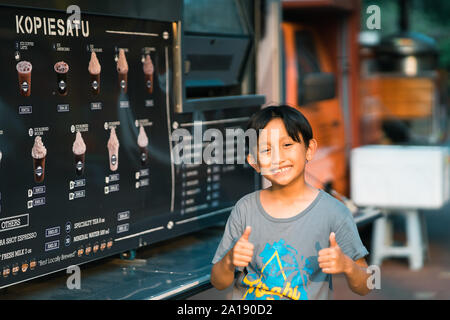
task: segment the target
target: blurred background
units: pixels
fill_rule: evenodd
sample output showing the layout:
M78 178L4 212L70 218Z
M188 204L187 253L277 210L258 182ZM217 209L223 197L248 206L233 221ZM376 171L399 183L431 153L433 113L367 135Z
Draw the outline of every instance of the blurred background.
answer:
M253 12L254 31L247 33L254 36L255 49L254 73L256 77L254 91L266 96L266 105L285 103L302 111L311 122L319 147L314 159L307 167L307 179L311 184L324 189L344 202L356 216L362 211L370 209L380 212L382 216L371 223L358 224L360 235L370 254L367 258L368 263L380 267L381 279L376 290L366 297L359 297L350 291L343 276L334 277L335 299L450 299L450 207L449 140L450 40L450 2L443 0L373 0L267 0L254 1L248 12ZM215 1L185 0L186 30L202 23L202 15L197 13L208 7L209 18L217 10L224 13L236 4L235 12L246 11L239 9L246 1ZM220 292L212 289L193 297L194 299L230 298L230 291ZM230 29L239 24L228 24ZM243 31L229 29L230 33Z
M371 249L371 263L380 263L382 274L380 290L376 290L366 298L373 299L450 299L450 237L448 232L450 209L448 202L448 162L448 151L443 152L443 166L434 176L429 168L438 168L441 162L433 163L431 153L434 146L449 148L449 81L448 77L449 63L449 26L447 16L450 11L449 1L361 1L360 57L362 124L361 136L363 144L386 144L390 145L429 146L413 156L424 157L422 171L427 172L430 180L422 180L423 185L413 191L400 182L396 184L393 173L386 181L401 189L395 192L397 199L387 200L383 197L377 199L381 208L388 208L386 218L378 220L371 226L360 230L362 236ZM365 18L370 5L377 5L380 9L381 21L379 30L371 30ZM417 249L410 249L418 235L414 230L409 209L416 210L420 218L421 238ZM336 282L336 298L359 299L345 288L345 279L341 278ZM442 199L433 205L427 201L416 201L429 187L436 195L443 191ZM414 251L420 249L424 251L423 263L415 267L411 257ZM381 113L381 130L375 136L371 136L372 125ZM416 171L402 168L412 176L406 184L421 183L413 177L421 174ZM398 164L391 164L391 170L396 170L410 160L402 159L399 152ZM394 252L397 248L407 246L410 251ZM433 189L434 182L443 188ZM384 259L373 256L381 252ZM379 188L386 187L380 180ZM364 186L354 185L355 188Z

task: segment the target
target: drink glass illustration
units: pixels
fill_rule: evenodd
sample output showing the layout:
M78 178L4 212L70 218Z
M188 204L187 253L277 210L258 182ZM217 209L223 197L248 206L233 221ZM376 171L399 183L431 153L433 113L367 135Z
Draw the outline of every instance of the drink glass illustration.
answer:
M76 173L79 176L83 175L85 166L85 160L86 146L82 137L81 133L77 130L76 137L76 138L74 142L72 150L74 154L75 165Z
M34 170L34 176L35 182L40 183L44 181L45 173L45 166L47 150L44 145L40 136L37 136L35 139L34 145L32 149L33 166Z
M128 83L127 85L128 66L125 54L125 52L123 49L119 49L119 55L117 63L117 67L118 75L119 85L124 94L125 93L127 92Z
M21 61L16 65L16 69L18 73L18 77L20 94L23 96L30 96L31 94L31 79L32 65L30 62L26 61Z
M137 143L139 147L140 153L140 157L141 165L145 166L148 162L149 157L148 150L148 143L149 141L144 128L141 124L140 128Z
M145 85L148 93L151 94L153 91L153 80L154 68L150 55L146 55L145 60L143 64L143 69L145 77Z
M59 62L58 62L54 65L54 69L57 74L57 86L59 94L63 96L67 95L68 90L67 85L67 74L69 70L69 66L66 62L62 61Z
M101 66L95 52L91 52L91 58L89 64L88 70L90 74L91 85L92 91L94 95L98 95L100 92L100 80Z
M118 168L119 162L119 147L120 145L117 137L115 128L113 127L110 132L110 137L108 141L107 145L109 156L109 160L110 170L115 172Z

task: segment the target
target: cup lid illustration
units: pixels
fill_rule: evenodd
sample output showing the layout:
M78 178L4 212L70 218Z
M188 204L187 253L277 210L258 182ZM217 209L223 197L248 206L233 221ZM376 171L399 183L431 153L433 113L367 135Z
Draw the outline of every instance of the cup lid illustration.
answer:
M154 66L150 57L150 55L146 55L145 60L143 64L143 68L144 74L146 74L150 75L154 73Z
M89 73L93 75L97 75L100 74L101 70L101 66L95 52L92 52L88 68Z
M30 62L26 61L19 61L16 66L16 70L21 73L27 73L32 71L32 64Z
M37 136L35 139L34 145L32 149L32 157L35 159L43 159L45 156L46 158L47 151L46 147L44 145L40 136Z
M110 137L108 141L108 148L112 150L119 147L119 141L117 137L116 132L114 127L111 128Z
M72 149L74 154L77 155L81 155L85 153L86 151L86 145L84 141L80 132L78 131L77 130L76 137L76 138L73 144L73 148Z
M137 141L138 145L138 146L144 148L148 146L148 141L149 143L148 137L146 134L144 127L141 124Z
M127 73L128 71L128 64L126 58L124 49L119 49L119 55L117 63L117 71L120 73Z
M58 73L67 73L69 70L69 66L66 62L62 61L58 61L54 66L54 70Z

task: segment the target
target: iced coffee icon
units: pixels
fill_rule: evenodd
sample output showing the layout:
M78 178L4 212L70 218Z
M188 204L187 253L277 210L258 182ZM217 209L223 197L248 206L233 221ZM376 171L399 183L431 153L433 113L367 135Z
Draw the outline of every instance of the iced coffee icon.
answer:
M117 63L117 69L118 73L119 85L123 92L126 93L127 91L127 84L128 66L125 54L125 52L123 49L119 49L119 55Z
M79 176L83 175L85 166L85 160L86 146L82 137L81 132L77 131L75 140L72 149L74 154L75 164L76 174Z
M118 168L119 160L119 142L116 133L115 128L113 127L110 132L110 137L108 141L107 146L109 154L109 158L110 170L115 172Z
M29 266L30 270L34 270L35 266L36 268L37 263L35 259L33 259L32 261L31 259Z
M27 271L29 266L27 262L23 262L21 268L21 270L23 273Z
M61 62L57 62L54 66L54 69L57 74L57 86L59 94L64 96L67 95L68 88L67 87L67 74L69 70L69 67L67 63L63 61L59 61Z
M149 155L148 154L148 149L147 149L149 141L144 128L141 124L140 128L137 143L139 147L140 152L140 156L141 164L145 166L148 162Z
M91 52L91 58L89 64L88 70L90 74L91 84L92 91L94 95L98 95L100 91L100 80L101 66L99 62L95 52Z
M35 139L34 145L32 149L32 153L34 170L34 176L35 182L39 183L43 182L45 174L45 162L46 158L47 150L44 145L40 136L37 136Z
M143 69L145 77L145 83L147 91L147 92L151 94L153 91L153 78L154 68L150 55L146 55L145 60L143 64Z
M23 96L30 96L31 92L31 79L32 65L30 62L26 61L21 61L16 65L16 69L18 73L18 77L20 93Z

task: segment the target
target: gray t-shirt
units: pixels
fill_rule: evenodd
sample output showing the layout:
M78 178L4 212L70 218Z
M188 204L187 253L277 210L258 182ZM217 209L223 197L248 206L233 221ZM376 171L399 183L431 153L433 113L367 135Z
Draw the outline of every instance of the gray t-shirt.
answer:
M314 201L304 210L293 217L280 219L270 216L263 208L260 201L260 191L254 192L243 197L237 202L230 215L226 225L224 234L212 262L214 264L221 260L240 238L248 225L252 227L249 240L255 247L252 261L240 274L236 280L233 292L233 299L293 299L297 300L318 299L332 299L332 279L331 275L323 273L318 263L318 253L321 249L329 247L329 237L331 232L335 232L337 242L343 252L353 260L357 260L367 255L368 251L362 243L352 215L345 205L321 189Z

